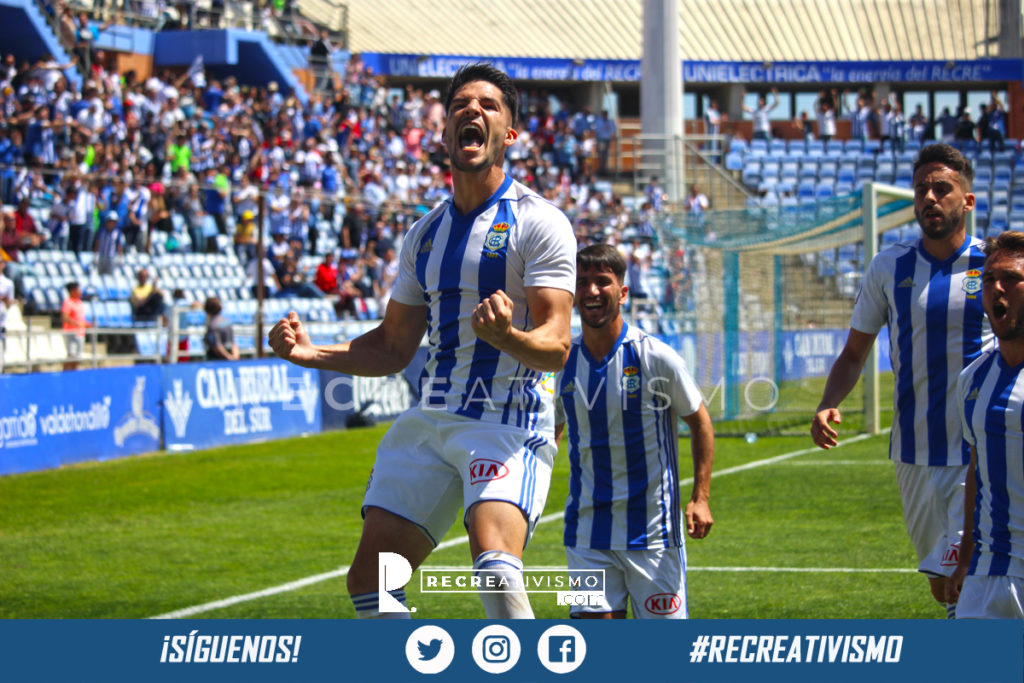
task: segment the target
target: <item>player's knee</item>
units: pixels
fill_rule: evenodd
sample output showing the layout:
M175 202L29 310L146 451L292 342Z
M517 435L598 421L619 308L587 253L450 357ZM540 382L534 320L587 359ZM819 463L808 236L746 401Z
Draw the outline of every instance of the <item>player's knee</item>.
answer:
M946 577L930 577L929 581L931 592L935 600L944 604L946 603Z

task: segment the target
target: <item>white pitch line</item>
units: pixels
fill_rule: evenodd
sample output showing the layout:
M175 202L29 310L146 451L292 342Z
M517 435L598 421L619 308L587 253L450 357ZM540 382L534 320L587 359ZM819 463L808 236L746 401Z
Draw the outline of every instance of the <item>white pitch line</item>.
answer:
M788 466L857 466L861 465L866 466L884 466L892 464L890 460L886 459L882 460L807 460L788 463Z
M331 571L306 577L298 580L256 591L188 607L151 617L151 619L169 619L186 618L202 613L295 590L327 580L345 577L350 569L349 565ZM821 451L819 447L810 447L714 472L712 478L728 475L782 462L798 456ZM770 569L718 568L722 571L827 571L842 572L871 571L901 571L897 570L859 570L851 569L813 570L778 568ZM459 536L440 543L435 547L435 551L466 544L469 536ZM538 524L561 520L565 514L563 510L543 516L538 520ZM861 434L839 442L837 447L862 441L873 435ZM681 487L693 482L691 477L680 482ZM688 567L688 570L702 570L696 567Z

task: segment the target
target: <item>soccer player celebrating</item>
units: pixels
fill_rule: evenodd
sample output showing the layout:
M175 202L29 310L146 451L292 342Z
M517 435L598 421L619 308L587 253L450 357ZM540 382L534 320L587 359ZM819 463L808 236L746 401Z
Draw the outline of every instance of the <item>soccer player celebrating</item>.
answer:
M708 500L714 448L713 428L700 394L678 354L665 344L626 323L619 312L629 289L623 284L627 267L623 256L612 246L597 244L578 252L575 304L583 324L583 335L574 339L566 366L556 381L557 436L567 427L571 468L564 534L569 569L605 569L605 597L602 605L572 607L572 616L588 618L625 618L628 598L635 618L686 618L685 551L679 500L677 424L680 417L690 426L694 477L693 491L685 509L685 530L693 539L705 538L713 523Z
M829 424L842 422L838 406L854 387L881 326L889 326L891 360L895 375L894 415L890 439L890 457L894 462L907 528L919 560L919 571L928 576L933 597L940 602L946 602L946 579L956 567L962 526L962 492L969 455L963 436L955 396L958 374L991 343L991 333L984 321L980 295L983 260L980 240L966 235L966 213L974 209L973 171L967 159L956 148L940 144L924 147L914 165L914 210L921 229L921 238L895 245L879 253L869 265L854 308L848 339L830 372L822 398L810 429L815 444L826 449L837 445L837 431ZM953 617L956 606L947 603L947 612Z
M1007 231L986 241L982 296L984 308L998 342L998 348L990 348L966 368L958 380L958 403L962 412L964 436L971 449L963 511L964 534L958 566L947 584L947 601L957 603L957 618L1024 619L1024 463L1024 436L1021 418L1024 402L1024 234L1018 231Z
M447 119L443 135L452 166L454 196L420 219L405 236L398 275L381 325L348 343L314 347L294 311L270 331L271 346L279 356L306 367L325 368L355 375L380 376L398 372L411 361L426 332L429 356L421 379L421 402L398 418L381 442L363 503L364 529L346 583L360 617L380 617L379 602L394 603L378 595L378 553L399 553L416 569L444 536L462 507L475 570L488 570L480 594L488 618L532 618L522 578L522 551L544 506L554 454L552 397L540 386L544 373L560 370L568 356L576 245L571 223L556 207L502 172L505 149L516 141L517 91L507 75L485 63L464 66L452 78L446 96Z

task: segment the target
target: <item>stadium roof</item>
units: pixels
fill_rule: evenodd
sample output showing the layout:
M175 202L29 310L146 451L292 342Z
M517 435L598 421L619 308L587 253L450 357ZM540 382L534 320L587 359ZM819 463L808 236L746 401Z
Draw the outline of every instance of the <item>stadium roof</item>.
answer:
M1019 39L1014 54L999 54L1001 26L1000 6L1013 5L999 0L679 0L681 59L708 61L839 61L972 60L1019 55ZM341 0L348 8L348 49L364 53L635 60L641 58L643 0L352 0ZM315 5L326 0L299 0L300 6ZM1018 17L1007 17L1006 25L1016 26Z

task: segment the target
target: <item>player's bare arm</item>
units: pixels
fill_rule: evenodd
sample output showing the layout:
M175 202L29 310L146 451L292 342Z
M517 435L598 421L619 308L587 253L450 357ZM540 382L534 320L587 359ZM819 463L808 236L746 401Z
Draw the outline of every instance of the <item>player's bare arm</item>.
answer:
M841 414L838 407L857 383L875 339L877 335L861 332L851 328L845 346L830 371L822 398L812 422L811 433L814 443L825 450L837 446L838 432L829 423L841 424Z
M571 344L570 319L573 297L570 292L556 288L542 287L526 287L527 304L535 327L526 332L511 325L514 304L511 298L501 290L486 298L477 306L472 315L472 327L477 337L508 354L529 368L541 372L555 372L561 369L567 360Z
M555 425L554 438L554 442L556 447L560 445L562 437L564 433L566 423L562 422Z
M687 532L690 537L700 539L707 536L713 524L713 519L709 508L710 484L714 455L714 433L711 420L705 406L701 404L700 408L694 413L681 419L689 426L691 449L694 471L694 482L691 497L684 510Z
M963 534L961 538L961 543L957 567L947 579L945 597L947 603L957 603L963 583L968 571L974 550L973 524L977 486L975 475L977 464L977 453L973 445L970 449L970 458L965 481Z
M290 312L288 317L277 322L268 336L271 347L278 356L303 367L332 370L351 375L366 376L385 376L401 371L411 362L427 328L426 306L410 306L391 299L388 304L383 321L377 327L349 342L339 344L319 346L312 344L305 328L295 312Z

